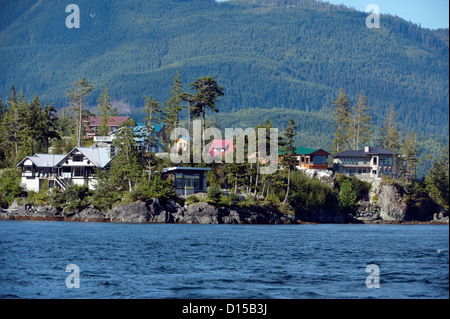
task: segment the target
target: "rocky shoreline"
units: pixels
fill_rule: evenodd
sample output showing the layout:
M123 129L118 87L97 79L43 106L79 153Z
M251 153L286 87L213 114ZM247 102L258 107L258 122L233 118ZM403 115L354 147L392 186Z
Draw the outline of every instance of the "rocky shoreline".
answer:
M0 210L0 220L19 220L52 221L131 223L168 223L191 224L272 224L276 225L289 224L358 224L449 224L449 216L439 216L435 214L433 220L424 221L399 219L393 218L384 212L377 211L376 207L362 207L355 217L350 215L319 210L312 213L295 216L274 210L269 210L257 207L253 208L242 208L218 207L202 202L182 206L171 199L163 204L155 199L147 203L139 201L128 204L120 204L105 212L91 207L76 213L68 213L62 212L51 206L34 206L26 205L20 206L15 203L8 208Z

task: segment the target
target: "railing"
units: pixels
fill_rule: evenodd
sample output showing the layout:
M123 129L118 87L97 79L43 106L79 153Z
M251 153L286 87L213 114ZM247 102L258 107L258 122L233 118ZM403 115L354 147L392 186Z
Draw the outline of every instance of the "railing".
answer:
M61 177L64 179L68 179L72 178L72 173L68 172L67 174L67 172L63 172L62 174L61 172Z
M55 176L55 180L63 190L67 189L68 185L65 181L61 180L59 177Z
M113 138L112 136L94 136L94 142L112 142Z

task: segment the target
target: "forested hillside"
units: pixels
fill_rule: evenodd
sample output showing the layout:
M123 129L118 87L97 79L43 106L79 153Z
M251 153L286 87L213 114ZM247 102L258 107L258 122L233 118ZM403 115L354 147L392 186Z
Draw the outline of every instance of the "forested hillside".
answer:
M324 142L330 132L331 104L342 86L353 100L363 89L370 103L375 125L380 125L390 106L395 105L400 127L424 134L448 135L449 95L449 61L448 30L431 31L392 16L381 15L381 29L368 29L364 23L368 14L313 0L254 0L217 3L205 0L99 1L78 0L81 27L77 29L68 29L65 24L67 2L24 0L20 1L0 0L0 95L5 102L11 86L23 91L29 101L35 92L44 103L53 103L59 109L66 104L65 92L84 75L96 87L89 102L94 105L104 84L108 85L112 98L126 106L121 110L133 112L144 104L143 94L151 95L161 102L167 99L172 78L179 72L187 90L189 83L202 76L214 76L226 92L218 105L220 119L238 119L236 111L259 108L261 118L265 112L276 118L276 114L265 110L291 110L302 115L299 127L311 147L316 145L313 139L318 136ZM234 112L227 117L221 113Z

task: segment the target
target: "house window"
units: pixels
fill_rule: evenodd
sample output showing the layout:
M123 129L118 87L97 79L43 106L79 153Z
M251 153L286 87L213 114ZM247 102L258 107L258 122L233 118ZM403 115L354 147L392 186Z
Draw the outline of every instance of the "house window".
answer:
M305 157L303 156L301 156L301 164L305 164Z
M373 157L373 165L377 165L377 157ZM375 174L376 174L376 173L375 172Z
M82 162L83 160L83 155L74 155L73 158L73 162Z
M84 168L82 167L76 167L75 169L74 167L74 172L73 176L76 177L83 177L84 175Z
M181 173L176 173L175 180L175 187L179 189L182 189L183 187L183 174Z
M326 156L314 156L314 163L317 164L326 164Z
M195 174L191 175L185 175L184 178L185 184L185 188L190 189L199 189L200 187L200 183L199 174Z

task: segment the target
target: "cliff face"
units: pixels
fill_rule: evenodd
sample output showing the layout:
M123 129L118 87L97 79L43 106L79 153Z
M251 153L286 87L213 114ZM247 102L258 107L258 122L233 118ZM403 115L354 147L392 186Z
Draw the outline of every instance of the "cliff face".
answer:
M408 208L405 202L402 197L401 191L394 186L388 185L382 185L380 189L378 202L380 209L380 216L383 220L392 221L404 221L407 216Z

